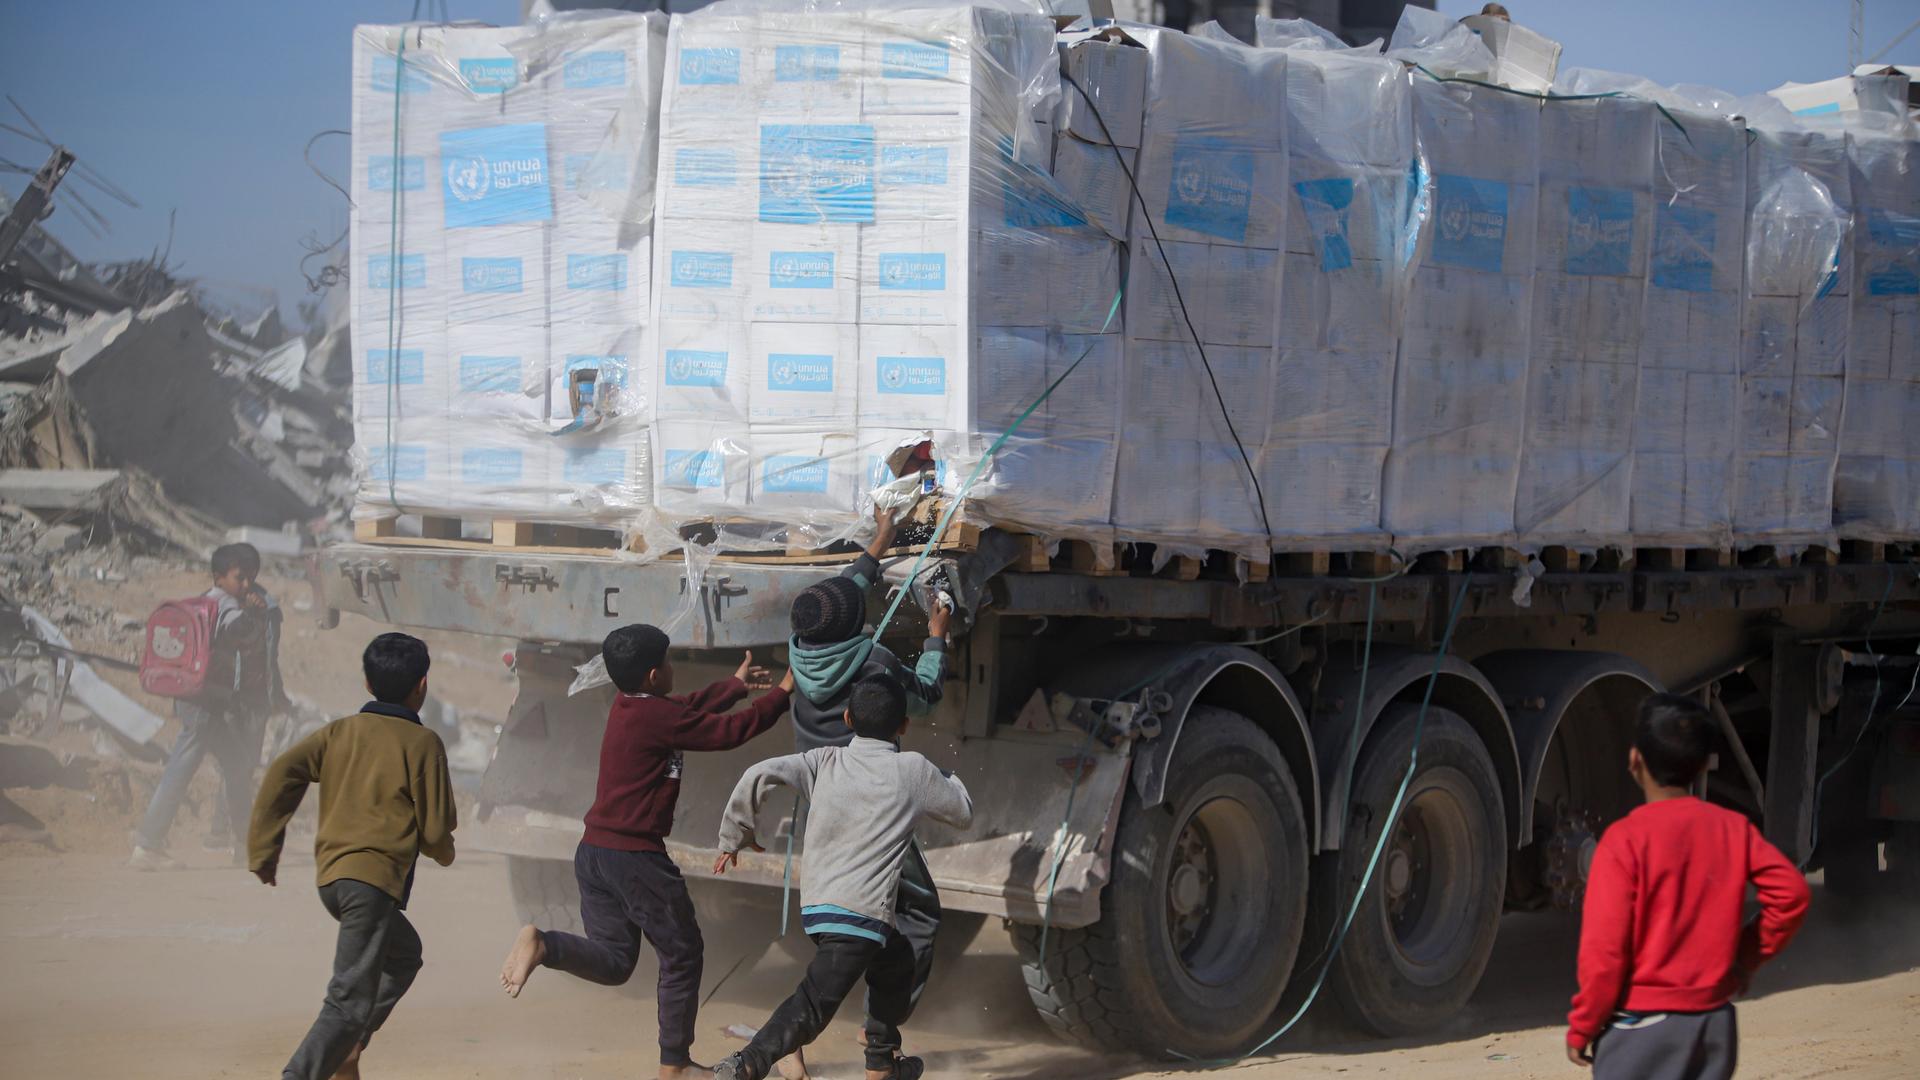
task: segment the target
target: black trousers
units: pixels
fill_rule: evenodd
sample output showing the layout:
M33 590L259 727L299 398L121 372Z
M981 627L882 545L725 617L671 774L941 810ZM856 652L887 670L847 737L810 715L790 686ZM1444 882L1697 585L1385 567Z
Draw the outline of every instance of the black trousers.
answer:
M866 1065L873 1070L889 1069L901 1046L900 1026L911 1012L916 963L912 948L903 935L895 932L883 943L861 936L825 933L813 936L817 951L796 991L777 1008L739 1056L747 1080L761 1080L778 1060L811 1043L824 1031L855 984L864 978L868 988Z
M1738 1037L1734 1007L1730 1004L1706 1013L1670 1013L1616 1018L1595 1043L1594 1080L1727 1080L1733 1076L1737 1062Z
M382 889L353 879L340 879L319 887L321 901L339 924L333 974L319 1016L283 1070L283 1080L329 1080L357 1045L363 1044L382 1026L422 966L422 941L404 915L398 902Z
M623 851L582 843L577 847L575 863L585 937L554 931L540 931L546 950L544 965L602 985L624 985L636 966L642 937L655 948L659 961L657 996L660 1062L668 1066L690 1065L705 947L686 884L678 868L664 852Z
M924 991L933 969L935 940L942 920L942 910L931 872L916 842L910 845L903 867L895 905L895 927L905 939L912 953L913 965L912 987L905 1015L900 1019L901 1024L910 1018Z

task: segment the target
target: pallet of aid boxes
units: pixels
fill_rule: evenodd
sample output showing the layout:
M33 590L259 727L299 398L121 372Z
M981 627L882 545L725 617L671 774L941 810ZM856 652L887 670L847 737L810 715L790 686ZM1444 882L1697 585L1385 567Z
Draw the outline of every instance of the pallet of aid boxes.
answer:
M644 325L652 134L665 21L657 15L555 20L542 28L362 27L356 30L354 164L356 207L352 242L366 271L355 279L356 426L368 466L358 513L367 518L400 513L607 522L645 511L645 446L639 396L622 389ZM576 409L583 388L602 390L594 409Z
M1252 480L1269 432L1279 321L1281 250L1287 235L1286 53L1155 29L1129 28L1151 58L1136 175L1141 201L1131 221L1122 408L1127 436L1120 445L1112 517L1119 538L1156 543L1156 558L1219 548L1266 560L1271 512Z
M1278 544L1299 548L1349 550L1382 549L1391 541L1381 526L1383 469L1391 440L1402 256L1410 202L1408 179L1415 156L1410 83L1405 65L1367 49L1350 49L1311 23L1262 19L1257 22L1261 47L1286 49L1289 209L1279 297L1280 324L1272 423L1260 470Z
M1054 86L1051 23L1043 18L974 8L799 14L732 8L674 18L669 43L658 192L655 500L667 519L757 522L824 541L853 525L869 487L889 475L881 463L903 441L932 440L951 481L1001 423L1004 400L1025 403L1042 390L1056 332L1097 328L1087 295L1118 292L1115 246L1072 211L1047 177L1037 114ZM1047 487L995 482L1019 470L1019 454L1007 452L974 493L979 509L992 514L995 498L1039 500L1041 517L1088 517L1105 527L1105 484L1090 514L1046 500ZM1085 473L1053 487L1085 502ZM1020 433L1044 431L1030 419Z

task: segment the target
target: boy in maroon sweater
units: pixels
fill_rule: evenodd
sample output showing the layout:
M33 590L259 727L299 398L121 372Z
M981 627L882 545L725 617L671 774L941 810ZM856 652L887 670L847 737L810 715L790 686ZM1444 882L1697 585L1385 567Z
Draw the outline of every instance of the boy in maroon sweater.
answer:
M602 650L607 672L620 692L612 706L601 750L597 791L575 859L585 937L527 926L522 929L500 975L505 991L516 998L534 969L542 964L603 985L623 985L633 972L643 936L659 956L658 1021L662 1080L708 1074L690 1059L703 963L703 941L684 880L664 848L679 792L684 752L733 750L769 729L788 708L792 676L738 712L726 713L752 690L770 686L766 670L752 666L750 652L734 676L682 697L671 697L673 674L666 633L647 625L629 625L609 633Z
M1640 707L1628 767L1647 802L1610 826L1596 848L1584 901L1578 974L1566 1041L1570 1061L1593 1068L1596 1080L1717 1080L1732 1076L1737 1058L1737 1032L1731 999L1744 990L1756 967L1780 952L1799 927L1808 909L1809 889L1802 874L1742 815L1706 803L1688 793L1709 762L1711 722L1703 706L1688 698L1664 694L1649 696ZM1742 926L1742 909L1749 883L1758 892L1759 917Z

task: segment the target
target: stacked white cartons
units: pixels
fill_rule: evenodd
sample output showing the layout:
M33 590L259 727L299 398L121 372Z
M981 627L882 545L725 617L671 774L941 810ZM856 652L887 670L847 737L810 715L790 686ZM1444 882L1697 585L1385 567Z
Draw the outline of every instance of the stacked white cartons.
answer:
M1098 330L1086 293L1119 288L1113 245L1076 216L1047 178L1042 136L1032 119L1036 88L1051 86L1052 26L1042 17L966 8L825 14L693 15L674 19L669 37L656 243L656 504L671 517L736 517L828 531L853 521L876 464L903 441L932 438L943 457L971 460L989 440L1042 388L1055 337ZM976 492L993 513L995 497L1044 501L1050 489L1084 500L1087 478L1041 475L1053 488L986 483ZM1021 424L1019 438L1047 437L1045 417ZM1105 525L1104 485L1096 517Z
M441 505L447 493L447 396L450 367L446 336L448 298L455 281L445 260L440 112L452 102L454 81L431 51L421 28L361 26L354 37L352 184L356 209L350 227L355 443L366 469L356 511L374 517Z
M1852 330L1848 352L1846 399L1834 496L1834 521L1842 537L1876 540L1909 539L1920 533L1920 147L1907 124L1890 125L1863 113L1850 126L1848 141L1855 206Z
M1383 521L1402 552L1510 542L1524 414L1537 200L1539 100L1486 88L1414 76L1414 125L1421 158L1420 225L1408 288L1396 381L1393 445L1387 461Z
M1852 285L1849 175L1842 133L1794 129L1756 130L1748 148L1749 204L1749 252L1743 326L1733 523L1736 544L1823 544L1832 538L1832 491L1842 407Z
M1280 248L1286 238L1286 54L1165 31L1141 30L1136 34L1150 52L1149 88L1136 174L1146 209L1131 221L1123 401L1124 431L1115 485L1113 522L1121 538L1153 541L1173 551L1220 546L1258 557L1270 546L1259 500L1250 483L1238 482L1265 444L1270 420L1281 269Z
M552 23L542 38L547 120L555 172L555 213L548 239L547 287L550 298L551 356L545 393L550 486L566 517L627 517L650 507L650 435L643 421L652 383L644 339L649 321L653 180L666 16L651 13ZM593 377L590 395L582 391L588 373Z
M1119 311L1120 248L1113 231L1124 219L1129 189L1116 164L1107 176L1109 188L1088 187L1100 166L1081 172L1077 187L1060 167L1055 147L1088 151L1087 165L1114 154L1117 147L1078 141L1068 134L1078 122L1083 133L1098 126L1086 111L1070 108L1079 92L1063 86L1064 97L1033 102L1030 91L1020 95L1050 122L1032 128L995 106L977 129L969 224L973 315L967 458L1005 439L969 497L985 517L1050 536L1108 540L1119 420L1123 314ZM1056 86L1055 65L1064 63L1073 79L1096 99L1116 141L1137 145L1143 102L1146 54L1138 48L1063 36L1057 60L1054 39L1023 30L1006 48L996 49L991 65L998 79L1031 86ZM1102 61L1084 62L1087 50L1101 50ZM1131 145L1117 148L1131 159Z
M430 119L437 127L441 167L434 179L441 190L441 248L449 273L445 342L447 356L445 450L448 460L447 489L437 496L441 509L544 517L550 510L552 476L544 429L547 408L549 288L546 245L554 216L554 161L546 113L546 87L529 55L529 32L519 28L430 27L418 34L438 80Z
M1136 168L1149 72L1149 53L1127 42L1078 34L1061 36L1059 51L1063 90L1055 121L1052 173L1062 192L1088 219L1116 240L1127 240L1135 202L1128 176Z
M618 391L640 347L647 307L645 237L664 18L655 14L555 22L545 29L464 27L363 27L356 31L354 161L356 206L352 243L363 272L355 276L356 421L370 467L362 502L374 512L494 513L543 520L617 521L646 507L646 438L639 426L640 395ZM594 367L599 408L573 415L580 388L568 370Z
M1652 197L1657 110L1653 103L1624 96L1549 101L1540 114L1539 196L1524 438L1514 510L1516 532L1526 544L1560 544L1590 549L1627 543L1630 520L1633 421L1653 214Z
M1386 544L1381 525L1381 486L1391 431L1397 336L1395 290L1408 206L1407 191L1414 150L1410 84L1403 65L1372 54L1289 49L1286 88L1291 203L1279 299L1280 324L1272 423L1260 470L1278 540L1292 544L1359 548Z
M1674 122L1655 123L1657 143L1652 247L1640 342L1640 389L1634 419L1635 456L1632 483L1631 531L1636 545L1651 547L1720 547L1729 543L1741 328L1741 302L1747 202L1746 129L1736 118L1670 109Z

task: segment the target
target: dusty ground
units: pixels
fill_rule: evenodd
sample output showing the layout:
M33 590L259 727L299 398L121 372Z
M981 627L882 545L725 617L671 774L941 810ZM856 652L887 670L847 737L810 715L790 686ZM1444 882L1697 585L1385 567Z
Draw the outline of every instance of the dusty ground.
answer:
M183 1080L274 1075L315 1013L327 976L334 931L308 883L311 863L290 852L281 888L270 890L206 857L200 869L137 875L108 855L0 858L0 1032L2 1076ZM497 990L497 968L514 931L503 862L496 857L469 854L450 870L422 869L411 913L426 942L427 968L367 1057L367 1077L588 1080L651 1074L654 1031L651 1003L640 995L591 986L549 971L537 973L521 1000L508 1000ZM1920 1058L1907 1033L1920 1008L1920 922L1910 913L1861 927L1819 916L1783 962L1764 972L1741 1014L1747 1077L1920 1075ZM1452 1030L1422 1042L1358 1043L1323 1033L1288 1038L1275 1058L1230 1069L1238 1076L1411 1075L1445 1078L1578 1076L1562 1057L1557 1021L1564 1009L1572 938L1564 919L1509 917L1481 994ZM908 1037L935 1077L1082 1078L1194 1075L1072 1052L1054 1044L1028 1010L1003 938L990 926L967 957L942 971ZM758 1022L798 976L798 968L776 951L732 977L702 1013L695 1057L710 1061L737 1044L723 1029ZM770 927L709 927L708 988ZM816 1049L816 1072L829 1080L859 1076L852 1027L842 1021ZM653 974L644 959L636 980L649 985Z

